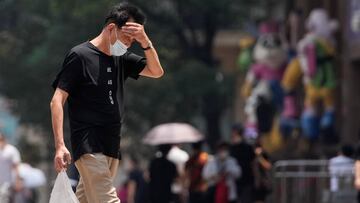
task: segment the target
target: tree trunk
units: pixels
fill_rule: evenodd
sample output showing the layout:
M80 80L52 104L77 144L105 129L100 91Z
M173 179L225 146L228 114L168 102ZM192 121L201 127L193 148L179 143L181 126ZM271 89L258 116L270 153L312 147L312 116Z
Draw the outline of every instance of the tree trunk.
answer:
M220 122L223 109L222 106L223 101L221 101L221 96L215 91L213 91L203 97L203 112L207 127L207 135L206 139L208 143L210 148L213 150L215 149L216 145L219 141L221 139Z

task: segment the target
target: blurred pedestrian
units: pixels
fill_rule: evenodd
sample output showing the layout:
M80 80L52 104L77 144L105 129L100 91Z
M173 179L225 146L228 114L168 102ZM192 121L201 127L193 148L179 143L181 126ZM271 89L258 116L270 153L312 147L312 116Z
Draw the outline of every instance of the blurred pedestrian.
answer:
M211 157L205 166L202 173L204 178L208 184L207 198L207 203L236 203L238 197L237 194L236 179L241 176L241 169L234 158L229 155L229 145L225 142L218 143L216 155L212 159Z
M167 159L175 164L177 168L179 178L173 183L172 188L172 193L174 194L175 202L176 203L185 203L186 199L186 195L185 180L186 180L185 175L185 164L189 159L189 154L185 151L181 149L178 145L173 145L167 156Z
M355 174L354 183L355 187L358 192L357 193L357 202L360 203L360 143L357 147L356 152L356 158L354 170ZM360 136L360 133L359 134Z
M7 202L4 200L2 200L2 198L7 199L11 196L11 191L16 192L14 193L22 191L23 187L23 182L20 176L19 170L20 160L21 162L20 154L17 148L14 146L8 143L4 134L0 132L0 186L1 190L0 195L0 200ZM6 194L9 197L1 197L2 196L6 196L4 195ZM6 193L5 194L2 194L1 193Z
M121 203L128 203L128 185L129 181L127 179L117 190L117 195L119 198L120 200L121 198Z
M230 155L236 159L242 170L242 176L237 179L237 189L239 199L241 203L254 203L254 178L255 162L255 158L256 158L254 149L251 145L247 143L243 136L243 126L239 123L232 125L232 133L231 138L232 142L230 148Z
M20 179L17 179L15 183L15 187L13 187L11 192L12 194L10 201L10 203L36 203L35 198L32 191L24 185L24 181L21 177Z
M202 146L203 142L201 141L196 143L192 144L192 150L193 150L192 154L190 158L186 163L185 167L185 171L188 188L188 202L191 203L205 203L205 196L207 188L206 182L203 177L202 174L203 169L208 160L208 153L202 151Z
M171 189L172 185L178 176L176 165L167 159L167 156L171 148L171 145L161 145L158 147L159 151L154 159L150 162L149 173L150 178L149 189L149 194L151 203L171 203L174 199Z
M52 85L55 90L51 103L52 120L56 152L54 160L55 168L58 172L66 168L71 161L71 156L64 143L63 127L64 113L64 104L68 99L68 105L71 135L71 141L75 164L80 174L80 178L76 193L80 202L96 203L101 202L119 202L113 182L114 177L117 172L120 156L119 148L120 144L120 133L124 107L124 83L127 78L137 79L140 75L155 78L162 77L163 71L157 53L144 29L145 17L140 9L127 3L120 3L112 8L106 17L104 25L100 34L90 41L85 42L72 48L65 58L62 68ZM136 41L143 48L146 59L126 50Z
M269 155L265 152L261 145L262 144L257 143L255 146L255 152L256 156L255 163L255 184L254 199L256 203L264 203L268 194L271 192L271 179L270 175L272 167L272 163L271 163Z
M147 188L148 190L147 184L144 177L144 173L141 169L139 165L139 160L135 157L130 157L129 162L128 174L127 195L127 203L146 203L147 195Z
M351 185L354 166L355 160L352 158L354 151L353 147L349 145L343 145L339 151L337 156L330 159L328 167L331 179L330 180L330 191L332 192L336 192L340 189L339 186L339 182L346 182Z

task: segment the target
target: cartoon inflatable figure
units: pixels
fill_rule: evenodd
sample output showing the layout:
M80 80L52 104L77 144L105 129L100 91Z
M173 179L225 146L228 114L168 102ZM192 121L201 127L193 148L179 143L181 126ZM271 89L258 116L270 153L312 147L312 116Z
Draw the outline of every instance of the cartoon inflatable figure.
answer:
M297 116L295 105L295 100L292 94L298 84L302 79L305 92L304 110L301 116L301 126L303 134L311 140L316 140L319 136L322 129L327 134L334 132L334 90L336 85L334 65L333 61L335 54L335 50L333 34L337 27L337 21L329 19L327 12L322 9L315 9L309 15L306 26L309 31L302 40L298 43L298 56L291 61L286 70L282 84L286 94L284 101L284 106L283 117L281 126L284 132L289 132L294 120ZM323 107L323 111L319 110L319 102Z
M245 82L242 88L242 95L246 98L245 111L246 117L247 117L245 133L246 136L255 138L260 134L270 132L272 127L274 117L276 112L280 110L282 105L283 93L281 86L281 81L286 64L287 58L287 53L278 33L279 29L277 24L273 22L269 22L260 24L260 35L253 49L252 57L254 62L251 65L246 77Z

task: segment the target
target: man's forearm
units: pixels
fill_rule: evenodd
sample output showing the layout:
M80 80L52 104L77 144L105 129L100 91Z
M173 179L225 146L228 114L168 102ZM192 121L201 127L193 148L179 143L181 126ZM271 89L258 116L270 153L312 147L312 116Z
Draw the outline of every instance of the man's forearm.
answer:
M128 187L128 199L127 197L128 203L134 203L136 190L137 185L135 181L131 180L130 182L129 180Z
M21 177L20 176L19 167L20 163L14 163L13 168L15 176L16 179L20 179Z
M57 88L55 92L52 100L50 104L52 123L54 138L56 151L54 161L54 166L57 172L59 172L62 170L67 168L67 165L71 163L71 156L64 143L63 128L63 124L64 116L63 107L68 96L68 93L58 88Z
M144 51L145 52L145 56L147 60L147 66L149 70L152 74L157 76L160 77L162 76L164 72L161 65L158 55L155 48L151 45L153 47ZM150 40L146 40L149 42L150 42Z
M272 164L261 155L259 155L258 158L259 163L267 170L270 170L272 166Z
M357 160L355 163L355 178L359 180L360 180L360 160Z
M58 148L64 146L63 126L63 120L64 116L63 109L63 105L60 103L52 102L51 105L51 109L52 123L54 138L55 143L55 147Z

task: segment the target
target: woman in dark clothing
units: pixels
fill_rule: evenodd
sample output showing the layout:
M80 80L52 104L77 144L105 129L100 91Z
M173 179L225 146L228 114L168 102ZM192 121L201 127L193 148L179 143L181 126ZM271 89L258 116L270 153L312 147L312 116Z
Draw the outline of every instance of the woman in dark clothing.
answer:
M139 162L137 158L131 156L129 164L130 165L129 176L129 180L127 189L128 189L127 199L127 203L146 203L147 193L147 184L144 177L144 174L139 165Z
M189 201L189 203L204 203L205 201L205 196L207 188L207 185L205 180L202 175L202 171L208 160L208 154L201 149L202 147L202 141L192 144L193 152L190 158L186 163L185 167L186 175L188 183Z
M254 194L255 202L258 203L264 203L266 199L266 197L271 191L271 181L269 176L272 166L270 159L267 153L265 152L260 144L256 144L255 147L255 152L256 156L255 163L255 189Z
M171 190L171 186L177 177L178 176L177 171L175 164L169 161L166 157L171 148L171 145L160 145L159 148L160 153L156 157L156 158L151 161L149 170L150 174L150 182L149 186L150 198L151 203L169 203L173 200L173 196Z

